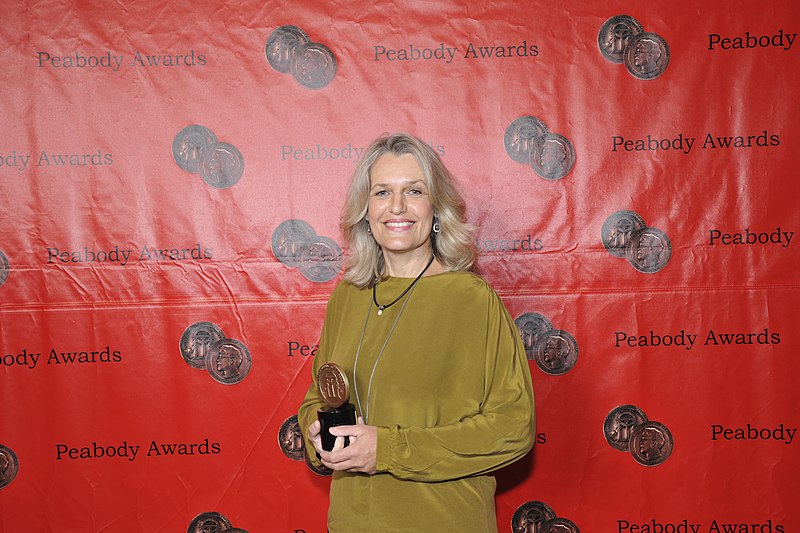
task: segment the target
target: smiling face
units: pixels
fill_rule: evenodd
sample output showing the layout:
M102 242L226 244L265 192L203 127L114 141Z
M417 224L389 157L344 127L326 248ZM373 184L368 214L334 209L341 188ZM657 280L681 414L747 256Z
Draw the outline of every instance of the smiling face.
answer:
M370 190L367 217L373 236L383 251L389 275L403 275L394 268L400 264L413 265L423 264L430 257L432 250L430 238L433 221L433 210L425 178L414 155L408 154L397 156L387 154L378 158L373 165L370 174Z

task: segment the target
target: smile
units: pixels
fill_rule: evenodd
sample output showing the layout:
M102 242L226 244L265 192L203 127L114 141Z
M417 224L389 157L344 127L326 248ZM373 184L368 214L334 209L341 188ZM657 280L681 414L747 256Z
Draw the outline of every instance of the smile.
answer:
M414 224L414 222L408 221L388 221L384 223L389 229L396 229L401 230L409 228Z

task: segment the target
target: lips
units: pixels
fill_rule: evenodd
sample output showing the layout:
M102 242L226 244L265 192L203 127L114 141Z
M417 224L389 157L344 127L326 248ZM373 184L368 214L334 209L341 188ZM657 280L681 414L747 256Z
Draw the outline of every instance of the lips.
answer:
M399 220L391 220L383 223L389 229L395 231L402 231L410 228L414 225L414 221L403 220L397 221Z

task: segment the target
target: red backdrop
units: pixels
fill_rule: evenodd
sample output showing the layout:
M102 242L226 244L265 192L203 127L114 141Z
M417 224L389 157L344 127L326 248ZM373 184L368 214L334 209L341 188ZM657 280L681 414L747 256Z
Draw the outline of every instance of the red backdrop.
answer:
M2 132L0 136L0 456L0 531L191 531L202 513L221 513L237 528L255 532L324 532L329 480L290 457L279 435L306 391L327 297L335 285L338 216L348 178L367 143L383 132L408 131L431 143L458 178L479 231L480 271L502 296L513 318L535 312L574 339L575 365L553 376L531 359L539 438L532 455L497 474L499 531L515 531L511 518L538 500L585 532L751 531L777 533L800 531L797 360L800 224L796 191L800 8L791 0L757 4L741 1L629 3L613 1L499 2L263 2L58 0L7 4L0 29ZM546 179L510 156L503 142L510 124L522 116L533 116L572 143L574 163L562 178ZM181 339L189 327L208 321L247 348L252 367L233 384L220 383L182 358ZM672 455L646 467L608 443L604 424L610 412L633 404L670 431ZM621 65L606 58L597 42L607 20L622 14L634 19L661 44L654 74L642 75L645 52L631 50ZM266 58L271 34L286 25L301 28L327 65L303 83L304 65L282 73ZM634 250L611 254L603 224L621 210L661 238L659 263L643 273ZM190 124L214 133L223 157L196 172L183 168L175 141ZM278 227L287 220L303 220L328 246L320 259L297 242L296 264L276 250Z

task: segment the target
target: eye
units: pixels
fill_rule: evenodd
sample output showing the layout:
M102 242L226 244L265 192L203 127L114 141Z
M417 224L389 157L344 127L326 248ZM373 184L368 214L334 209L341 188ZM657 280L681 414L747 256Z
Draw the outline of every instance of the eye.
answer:
M389 193L387 190L383 189L379 189L373 192L374 196L379 197L384 197L388 195Z
M423 194L424 194L422 190L417 188L413 188L408 191L408 194L412 196L419 196Z

